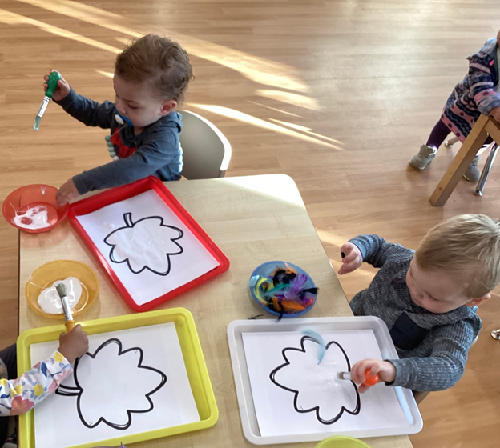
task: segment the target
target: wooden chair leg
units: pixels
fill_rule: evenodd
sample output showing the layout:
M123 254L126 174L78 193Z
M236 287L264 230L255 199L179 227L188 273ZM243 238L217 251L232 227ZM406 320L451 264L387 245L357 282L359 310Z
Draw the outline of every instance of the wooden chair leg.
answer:
M497 152L498 146L496 143L493 143L490 148L489 154L484 167L480 178L477 185L475 192L476 195L481 196L486 182L494 162L495 157Z
M430 198L431 204L435 206L442 206L444 205L475 156L484 143L488 135L485 128L489 120L489 116L481 115L468 136L445 174L434 191Z
M418 405L425 397L426 399L427 395L431 392L427 391L413 391L413 395L416 402Z

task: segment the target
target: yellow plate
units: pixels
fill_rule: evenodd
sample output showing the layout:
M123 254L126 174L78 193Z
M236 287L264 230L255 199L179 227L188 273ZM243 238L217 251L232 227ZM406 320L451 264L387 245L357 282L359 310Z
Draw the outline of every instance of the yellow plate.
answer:
M316 448L370 448L368 445L361 441L361 440L345 436L334 436L324 440L317 445L316 444Z
M187 372L188 378L200 417L200 421L182 425L130 435L119 435L115 438L79 445L78 448L92 448L98 446L119 446L122 441L124 445L210 428L217 422L219 414L194 321L190 312L183 308L172 308L174 309L146 312L139 314L132 314L83 322L79 322L88 334L99 334L119 330L155 325L174 321ZM67 330L63 324L58 326L45 327L28 330L22 333L17 340L18 372L22 373L31 370L30 345L45 342L57 340L60 334ZM34 433L34 410L19 416L18 425L18 432L21 448L35 448Z
M28 304L35 312L49 318L64 319L64 314L53 314L45 313L38 304L38 297L42 290L51 286L54 282L63 280L69 277L75 277L79 279L83 286L83 291L79 301L72 310L73 317L79 314L93 303L98 295L99 285L98 279L92 269L83 263L71 260L57 260L44 264L35 270L26 284L26 297Z

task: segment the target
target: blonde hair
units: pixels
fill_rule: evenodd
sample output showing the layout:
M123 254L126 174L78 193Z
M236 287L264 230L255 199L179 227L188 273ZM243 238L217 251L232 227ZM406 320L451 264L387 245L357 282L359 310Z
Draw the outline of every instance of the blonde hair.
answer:
M167 38L152 34L148 34L131 42L117 57L115 63L115 73L127 82L142 83L146 82L151 84L153 91L164 99L172 99L181 104L184 97L184 93L190 80L193 78L191 65L186 51L177 43Z
M460 279L463 283L463 292L467 298L480 298L492 290L500 281L500 223L483 214L462 214L444 221L433 228L426 234L416 252L416 263L423 270L438 270L453 274L460 275Z

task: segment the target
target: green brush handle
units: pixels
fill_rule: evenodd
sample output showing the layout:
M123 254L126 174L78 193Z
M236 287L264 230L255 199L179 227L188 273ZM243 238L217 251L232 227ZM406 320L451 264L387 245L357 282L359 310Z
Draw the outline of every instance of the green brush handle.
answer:
M47 81L48 86L46 92L45 91L45 96L49 98L52 98L54 91L58 86L58 82L62 77L59 72L55 71L51 73L50 72L48 83Z

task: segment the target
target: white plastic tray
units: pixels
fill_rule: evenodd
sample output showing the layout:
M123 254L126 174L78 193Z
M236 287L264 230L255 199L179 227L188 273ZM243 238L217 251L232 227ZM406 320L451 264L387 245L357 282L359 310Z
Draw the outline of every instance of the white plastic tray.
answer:
M367 316L360 317L326 318L308 318L277 321L273 319L251 320L240 320L231 322L228 328L228 339L243 431L246 438L253 444L261 445L300 442L319 441L331 436L340 434L333 427L331 432L325 433L295 435L285 436L261 436L255 410L242 337L242 333L267 332L280 332L301 331L306 328L314 330L318 332L327 331L364 330L369 329L373 330L383 358L399 358L385 323L376 317ZM418 433L422 428L423 423L416 403L410 390L395 386L396 393L409 425L373 430L353 430L342 434L358 438L363 438Z

